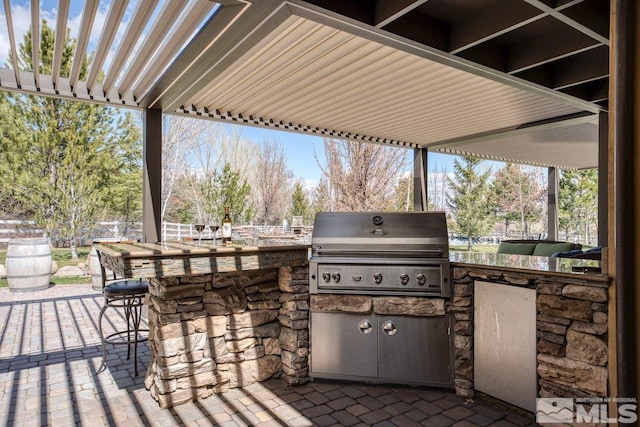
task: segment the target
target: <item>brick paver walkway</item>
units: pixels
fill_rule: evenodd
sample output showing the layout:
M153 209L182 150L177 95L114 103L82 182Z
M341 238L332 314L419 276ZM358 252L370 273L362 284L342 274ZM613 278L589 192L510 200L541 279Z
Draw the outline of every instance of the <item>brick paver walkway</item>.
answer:
M143 385L143 375L134 378L132 361L126 361L126 346L112 347L109 351L107 370L97 374L102 359L96 318L103 302L101 295L91 289L91 285L63 285L32 293L15 293L0 287L0 426L204 426L310 426L351 425L368 426L515 426L534 425L531 415L497 403L479 399L468 403L446 390L325 381L313 381L304 386L290 387L276 379L169 409L160 409ZM149 356L147 345L141 345L141 370L145 371ZM117 311L111 311L108 318L109 328L123 320Z

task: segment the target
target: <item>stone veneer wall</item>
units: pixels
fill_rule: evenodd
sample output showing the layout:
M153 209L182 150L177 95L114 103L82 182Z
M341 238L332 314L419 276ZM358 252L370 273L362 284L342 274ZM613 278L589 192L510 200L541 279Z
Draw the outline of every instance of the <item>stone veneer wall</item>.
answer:
M221 273L173 278L151 278L148 299L149 313L149 342L151 354L145 385L163 408L206 397L229 389L280 376L290 384L303 384L308 378L308 267L283 267L278 269Z
M540 397L608 397L608 349L607 280L591 279L588 275L571 277L555 275L540 275L524 272L514 272L504 273L489 269L455 266L452 275L455 288L463 285L468 287L471 296L474 281L478 280L508 284L536 289L537 325L537 368ZM468 330L458 332L470 351L460 361L465 367L460 383L472 394L473 386L473 329L471 323ZM470 315L474 306L470 300ZM459 359L456 353L456 366Z

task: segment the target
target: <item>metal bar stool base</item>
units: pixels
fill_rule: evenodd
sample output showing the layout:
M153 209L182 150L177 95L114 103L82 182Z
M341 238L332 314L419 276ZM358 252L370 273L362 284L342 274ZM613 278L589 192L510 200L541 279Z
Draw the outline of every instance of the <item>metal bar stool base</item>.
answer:
M138 375L138 343L148 341L148 329L140 329L141 314L145 293L136 293L126 294L121 292L121 287L119 287L120 294L114 296L106 286L104 291L105 297L105 303L100 312L98 321L102 347L102 361L98 374L106 369L106 345L127 345L127 361L131 356L131 348L133 345L134 353L134 371L136 378ZM103 321L105 312L110 307L124 309L127 326L125 330L120 330L105 336L103 330Z

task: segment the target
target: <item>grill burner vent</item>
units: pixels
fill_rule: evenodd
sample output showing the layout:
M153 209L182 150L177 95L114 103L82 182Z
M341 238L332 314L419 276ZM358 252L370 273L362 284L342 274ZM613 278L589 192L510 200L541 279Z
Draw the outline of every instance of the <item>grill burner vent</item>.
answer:
M450 279L448 237L445 214L441 212L400 213L396 212L369 212L363 213L341 212L337 213L317 213L315 221L312 242L312 256L310 262L310 292L315 293L342 293L383 295L450 296Z

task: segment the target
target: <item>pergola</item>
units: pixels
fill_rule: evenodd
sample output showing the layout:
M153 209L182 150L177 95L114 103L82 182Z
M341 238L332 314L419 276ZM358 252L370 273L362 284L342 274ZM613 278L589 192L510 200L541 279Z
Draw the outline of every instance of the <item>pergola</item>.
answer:
M604 262L614 284L611 329L617 331L610 348L618 349L612 372L617 369L611 390L621 396L637 396L639 365L636 331L640 329L640 293L637 289L640 234L634 223L640 208L636 191L640 173L635 170L640 130L633 117L640 103L637 59L640 14L635 0L245 0L169 0L111 1L95 50L89 53L90 36L95 27L100 0L84 0L77 46L69 78L59 75L64 33L68 27L70 0L59 0L52 74L19 70L10 0L3 1L12 53L9 68L0 68L0 89L139 109L144 112L144 239L154 242L160 240L162 114L183 114L207 119L415 149L415 199L419 210L426 204L426 158L429 151L462 154L549 167L550 218L554 218L558 168L600 168L600 238L609 249ZM31 9L33 64L39 64L39 1L33 0ZM79 79L80 62L90 53L94 53L86 80Z

